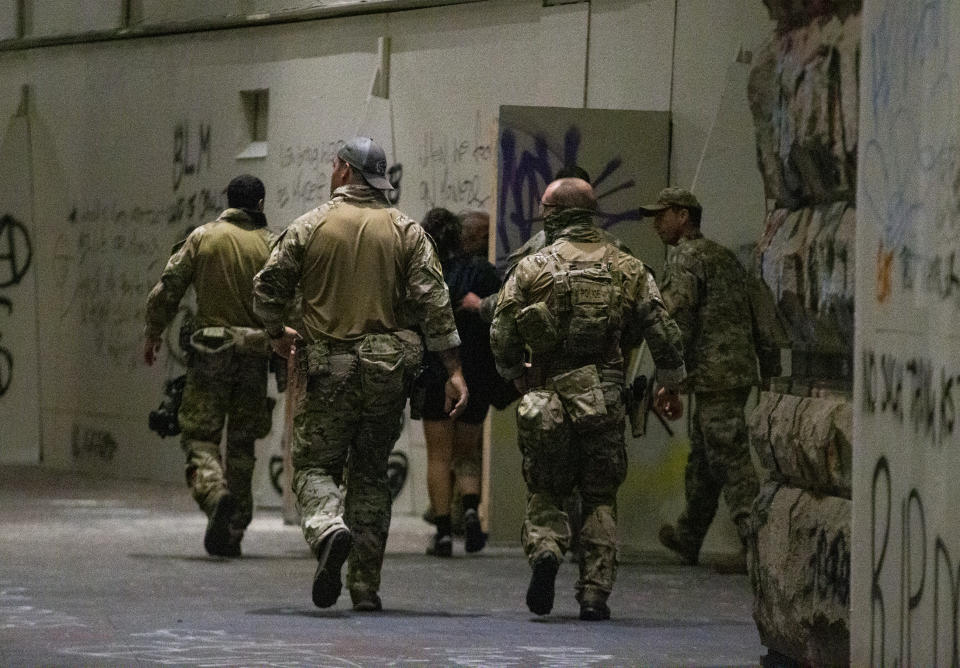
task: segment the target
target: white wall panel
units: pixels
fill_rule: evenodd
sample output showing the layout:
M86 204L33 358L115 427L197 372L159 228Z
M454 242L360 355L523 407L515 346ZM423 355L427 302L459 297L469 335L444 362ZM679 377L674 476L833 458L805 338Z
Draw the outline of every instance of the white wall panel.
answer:
M121 12L121 0L27 0L28 19L27 30L28 36L35 37L67 34L116 29L120 26Z

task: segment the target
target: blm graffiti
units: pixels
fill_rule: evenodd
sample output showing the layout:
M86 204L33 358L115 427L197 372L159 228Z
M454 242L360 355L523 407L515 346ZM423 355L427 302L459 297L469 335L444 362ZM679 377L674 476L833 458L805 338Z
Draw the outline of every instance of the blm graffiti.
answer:
M9 214L4 214L0 219L0 290L17 286L28 272L32 259L32 246L29 233L25 225ZM0 321L0 398L7 393L13 381L14 353L4 345L3 336L2 321ZM0 315L7 319L13 315L14 304L11 298L0 294Z
M83 332L83 347L110 366L135 368L139 362L140 334L142 330L146 298L169 256L172 243L184 238L195 226L214 219L226 206L226 184L213 187L209 182L215 164L212 158L214 130L211 123L174 123L168 156L174 172L170 196L161 201L152 203L126 200L119 196L111 197L109 188L93 189L105 195L76 201L66 215L66 225L60 227L54 240L53 279L63 298L57 317L62 328Z

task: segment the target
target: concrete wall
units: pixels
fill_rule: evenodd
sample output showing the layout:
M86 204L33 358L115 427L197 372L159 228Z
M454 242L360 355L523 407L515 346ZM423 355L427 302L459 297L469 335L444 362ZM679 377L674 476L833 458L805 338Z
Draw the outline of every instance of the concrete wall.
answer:
M669 110L675 119L671 159L672 183L690 185L702 161L697 188L704 188L705 228L733 246L756 240L762 224L763 186L755 166L755 145L736 140L750 129L744 85L748 64L733 62L738 50L754 51L772 30L765 9L755 0L604 0L546 8L537 0L493 1L253 28L0 52L0 117L9 119L1 162L24 186L5 188L2 209L14 216L21 261L29 238L33 261L14 281L0 277L0 296L11 303L11 318L0 303L0 344L15 360L9 386L0 398L0 461L41 461L50 466L98 470L110 475L182 479L179 447L148 432L145 415L157 405L163 380L180 371L175 361L148 369L138 362L143 303L172 245L188 227L209 220L223 205L223 185L239 171L253 172L267 183L266 215L277 230L328 195L329 164L336 142L362 129L381 130L393 159L403 165L400 207L418 217L431 205L493 207L496 174L493 138L500 104ZM621 498L626 545L651 546L657 525L677 514L682 497L683 433L671 440L655 428L651 437L630 449L636 463ZM264 158L237 159L248 143L239 91L269 88L268 148ZM389 105L368 100L381 35L391 38ZM421 481L426 462L421 437L412 429L401 440ZM64 27L36 2L32 35L50 35ZM417 513L425 506L422 483L414 481L397 507ZM438 158L452 183L471 183L471 189L432 189ZM720 523L706 550L734 547L732 529ZM260 445L260 470L280 440L276 431ZM108 22L109 11L84 12L80 27ZM750 213L719 217L725 202L741 203ZM518 524L493 528L512 543ZM457 160L453 146L468 145L470 160ZM522 485L510 501L522 503ZM165 4L143 2L140 11ZM519 475L495 468L492 475Z
M959 436L956 417L960 315L956 259L960 245L960 130L956 119L960 98L960 57L954 45L960 26L960 3L870 0L864 3L860 122L857 242L857 271L854 427L852 606L852 664L857 665L944 665L957 663L960 529L956 521Z

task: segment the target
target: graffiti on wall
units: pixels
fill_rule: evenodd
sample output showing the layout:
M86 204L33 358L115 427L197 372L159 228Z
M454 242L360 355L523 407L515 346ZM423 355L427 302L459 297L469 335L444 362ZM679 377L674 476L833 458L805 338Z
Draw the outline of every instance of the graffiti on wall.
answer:
M626 170L626 156L621 152L598 159L594 153L589 164L585 164L589 137L578 124L569 124L554 145L546 133L532 133L505 125L501 129L499 140L499 161L500 183L498 207L497 260L500 265L508 254L528 240L542 222L539 217L539 201L545 188L561 168L575 165L587 170L599 203L598 225L606 230L622 222L641 220L638 209L624 202L632 201L622 195L637 195L631 200L638 203L637 182Z
M31 265L33 251L29 232L24 224L6 213L0 219L0 290L19 285L29 269ZM0 397L4 396L10 388L13 381L14 355L10 349L3 345L3 331L0 327ZM13 315L14 304L11 298L0 294L0 316L9 317Z
M877 254L877 301L885 303L897 289L921 295L934 302L947 301L960 310L960 290L954 271L955 258L960 246L960 130L953 118L960 89L960 81L954 74L958 60L951 45L960 17L955 4L939 0L923 2L890 2L881 8L864 33L864 48L869 54L864 75L868 80L866 139L860 162L862 205L879 226L881 246ZM918 123L915 109L924 108L923 121ZM900 264L891 272L891 263L895 260ZM890 45L905 45L901 50Z
M425 210L437 207L442 207L455 211L466 209L487 209L493 189L491 181L493 176L492 167L493 148L481 121L480 111L475 114L473 133L452 134L426 129L418 146L418 163L423 175L419 185L418 197Z
M107 462L112 461L117 450L117 443L111 432L102 429L83 427L75 423L72 430L71 447L71 453L74 460L88 459L92 458Z
M933 530L924 501L924 491L914 486L907 486L902 496L897 496L898 482L895 470L886 456L881 456L874 465L870 493L870 613L870 665L900 664L957 665L960 641L960 555L954 555L948 546L949 537Z
M169 198L156 204L140 203L102 197L78 200L72 206L54 240L53 280L63 297L57 316L62 327L79 327L91 352L113 367L135 368L139 362L139 350L146 297L160 273L173 245L195 226L213 218L226 207L225 187L210 187L201 176L212 169L212 125L204 122L198 124L199 130L194 131L186 121L174 126L170 153L174 177Z
M344 143L342 139L317 142L300 142L282 146L278 153L278 179L275 187L275 202L282 213L292 219L312 209L328 199L330 194L330 179L333 160ZM396 189L386 195L390 204L397 204L401 198L403 169L402 163L394 163L387 170L387 179ZM291 221L286 219L284 226Z
M173 188L175 192L179 189L184 177L198 174L204 170L211 170L211 135L212 129L210 124L201 122L194 131L187 120L176 124L174 131L173 156Z

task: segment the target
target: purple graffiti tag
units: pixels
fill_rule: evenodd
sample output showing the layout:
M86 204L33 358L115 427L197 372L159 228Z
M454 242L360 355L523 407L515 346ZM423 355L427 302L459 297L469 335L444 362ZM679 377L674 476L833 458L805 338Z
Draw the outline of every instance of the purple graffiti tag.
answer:
M523 148L517 132L510 128L503 129L500 136L500 162L501 186L499 198L500 223L497 230L498 248L498 263L530 238L535 223L539 222L539 203L542 192L560 168L579 165L585 136L576 125L567 128L563 138L562 158L551 152L546 137L543 133L533 135L529 140L530 148ZM604 211L603 202L615 194L634 188L637 184L634 179L624 179L617 184L617 173L625 166L622 156L614 156L606 162L599 176L592 181L600 206L599 227L606 230L621 222L641 219L637 207L619 211Z

